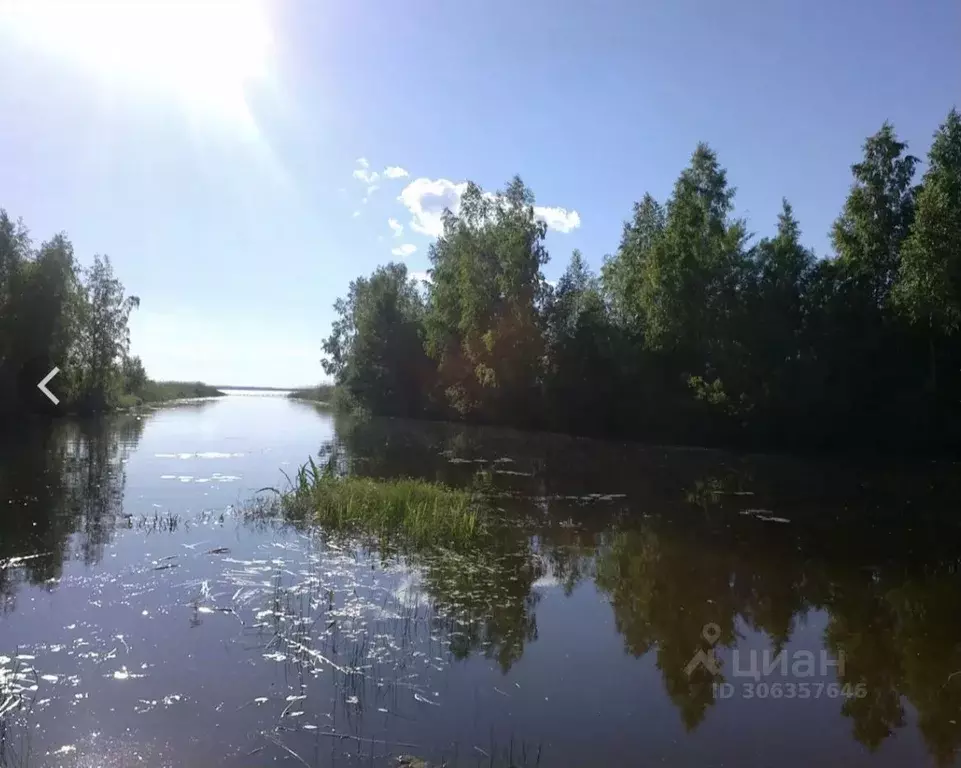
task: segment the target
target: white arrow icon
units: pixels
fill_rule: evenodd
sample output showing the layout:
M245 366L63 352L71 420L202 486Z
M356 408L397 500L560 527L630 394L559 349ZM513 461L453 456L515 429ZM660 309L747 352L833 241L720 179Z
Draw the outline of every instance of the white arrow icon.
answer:
M59 372L59 367L54 367L37 385L37 387L45 396L51 400L54 405L59 405L59 400L46 386Z

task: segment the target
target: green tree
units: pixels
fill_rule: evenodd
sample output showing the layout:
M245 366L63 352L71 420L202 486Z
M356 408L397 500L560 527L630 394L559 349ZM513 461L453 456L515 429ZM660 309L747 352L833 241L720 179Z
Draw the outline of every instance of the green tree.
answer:
M680 388L673 397L681 430L702 430L708 434L730 429L729 419L747 408L744 375L747 369L742 334L746 320L743 297L750 283L751 263L744 221L731 218L735 190L729 184L713 150L701 143L694 152L689 166L680 174L667 205L664 229L644 261L639 300L643 313L646 346L667 356L663 364L675 373Z
M626 350L622 340L622 330L612 324L602 295L600 281L587 267L580 252L575 250L546 307L547 370L545 378L545 405L550 423L565 430L583 433L601 432L608 433L614 429L616 417L614 404L621 402L622 370L626 368L621 356Z
M23 362L20 333L22 324L20 314L23 309L22 293L25 269L31 256L31 243L28 231L22 221L13 221L5 210L0 209L0 412L16 401L17 375Z
M749 323L745 324L744 333L750 340L751 367L753 372L752 397L762 410L764 427L778 430L798 420L790 414L807 400L805 375L807 359L801 343L807 309L807 296L814 260L813 254L801 244L800 227L787 200L783 200L775 237L761 239L755 251L755 280L749 301Z
M928 168L917 196L915 219L909 235L902 248L898 279L894 289L894 300L911 322L921 327L927 336L930 368L930 388L937 390L938 346L956 335L961 325L961 115L953 108L936 134L928 155Z
M891 291L900 268L901 249L913 221L915 190L912 184L916 158L906 154L906 143L898 141L891 125L886 123L877 134L866 139L862 161L852 165L853 185L831 233L837 256L815 274L819 283L813 290L816 335L809 340L818 353L817 378L824 397L818 409L821 432L827 435L843 433L851 440L868 445L906 445L912 433L918 434L918 426L913 424L916 403L910 395L916 375L915 355L902 323L892 310Z
M84 295L72 244L62 232L42 245L29 265L21 289L22 308L19 313L21 329L21 358L33 368L33 376L41 376L55 366L61 367L66 373L58 388L68 402L75 394L74 382L77 369L76 342L85 310Z
M918 158L906 154L907 144L897 139L893 126L886 122L879 132L865 141L863 160L852 166L854 182L841 214L833 226L832 239L839 261L860 290L879 308L886 305L890 297L890 292L899 271L901 245L908 235L914 216L915 202L914 173Z
M446 212L444 233L431 248L432 275L426 320L427 352L438 365L443 404L462 416L530 423L537 411L544 348L540 309L547 291L540 268L549 259L544 243L547 227L534 216L533 195L517 176L502 193L486 195L476 184L469 183L458 214Z
M715 153L705 144L700 144L693 155L689 167L682 172L675 185L673 194L667 205L666 221L663 233L643 263L643 278L640 282L640 298L648 344L654 348L678 351L689 360L699 358L707 349L711 323L711 311L715 306L725 277L731 239L728 217L732 209L734 192L728 185L725 171L720 167Z
M632 220L625 222L619 247L615 256L606 260L602 269L601 278L605 293L609 298L613 319L620 325L639 331L643 330L645 313L641 300L649 255L664 233L665 225L665 209L649 194L645 194L641 202L635 203Z
M392 415L414 415L422 410L432 383L432 374L424 352L422 335L423 301L416 282L408 277L406 265L393 263L377 269L369 278L359 278L351 282L347 297L334 303L338 317L323 348L327 358L322 362L326 372L333 375L338 385L358 404L376 413Z
M125 391L134 394L142 393L148 382L146 371L139 356L127 356L123 359L121 368Z
M922 186L914 187L916 161L888 123L864 142L862 159L851 167L854 182L831 232L834 255L818 260L802 242L800 224L784 200L775 233L754 243L745 221L734 216L734 190L713 149L699 143L664 205L648 194L635 204L614 255L606 257L598 279L577 252L554 290L545 283L540 270L548 260L545 225L536 217L532 192L516 177L504 191L491 194L469 183L457 212L445 211L443 235L430 247L431 277L422 314L411 320L426 348L424 396L411 413L679 442L776 444L787 446L961 447L961 348L955 342L961 317L961 121L953 110L936 135ZM328 349L330 368L374 409L383 409L374 391L404 364L384 353L364 355L381 363L356 367L364 376L348 375L357 340L368 338L355 327L355 297L341 304Z
M99 410L113 405L122 390L122 377L121 364L129 351L129 316L132 310L139 306L139 298L125 295L123 285L115 278L109 257L96 255L92 267L84 274L84 287L86 295L86 305L79 336L79 357L82 367L81 398L86 408Z

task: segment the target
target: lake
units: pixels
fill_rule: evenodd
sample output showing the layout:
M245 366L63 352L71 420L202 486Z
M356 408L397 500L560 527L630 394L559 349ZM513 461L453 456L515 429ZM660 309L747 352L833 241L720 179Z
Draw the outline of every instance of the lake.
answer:
M816 461L596 441L483 427L390 420L353 421L273 393L233 393L223 398L88 420L63 420L0 444L0 766L124 766L397 765L401 755L447 765L631 766L956 766L961 734L961 471L953 463ZM391 552L257 514L250 500L271 495L309 456L375 478L405 475L465 485L486 469L505 522L484 551Z

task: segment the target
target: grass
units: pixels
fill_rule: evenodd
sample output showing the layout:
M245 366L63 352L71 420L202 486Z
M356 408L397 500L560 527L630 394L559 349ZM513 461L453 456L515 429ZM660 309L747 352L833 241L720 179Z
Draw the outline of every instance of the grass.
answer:
M481 538L487 531L486 508L478 497L470 492L420 480L404 478L384 480L336 474L331 463L321 470L312 459L299 469L288 492L281 497L284 512L307 519L331 531L374 535L383 540L401 539L411 545L465 546Z
M326 404L332 402L334 390L334 385L327 385L323 384L315 387L290 391L288 395L289 398L318 402Z
M225 393L216 388L200 382L158 381L151 380L136 397L140 404L164 402L174 400L192 398L215 397L223 396Z

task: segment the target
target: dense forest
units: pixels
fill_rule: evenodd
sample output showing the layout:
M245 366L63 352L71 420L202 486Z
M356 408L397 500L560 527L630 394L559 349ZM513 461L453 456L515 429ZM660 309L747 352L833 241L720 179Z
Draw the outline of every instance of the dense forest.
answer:
M924 169L888 123L864 142L862 158L852 166L853 184L831 231L832 255L817 258L802 242L800 225L786 199L772 235L755 241L745 220L734 216L734 190L713 149L699 144L665 202L645 194L624 226L619 246L595 275L576 250L556 286L544 280L546 226L534 217L532 192L516 176L501 193L491 194L470 183L457 212L445 212L444 233L430 248L430 281L413 281L403 264L392 263L350 283L348 295L335 303L337 318L323 347L325 369L337 381L339 402L379 414L504 423L524 427L665 441L815 449L851 446L903 450L955 450L961 447L961 196L961 115L953 109L935 134Z
M123 285L115 278L109 258L96 255L90 268L82 268L75 257L72 242L62 233L35 247L23 222L12 220L5 210L0 209L0 416L12 416L43 409L56 413L101 411L138 402L152 385L139 358L129 356L128 316L140 303L136 297L126 296ZM61 371L50 386L61 401L55 410L32 386L56 365Z

